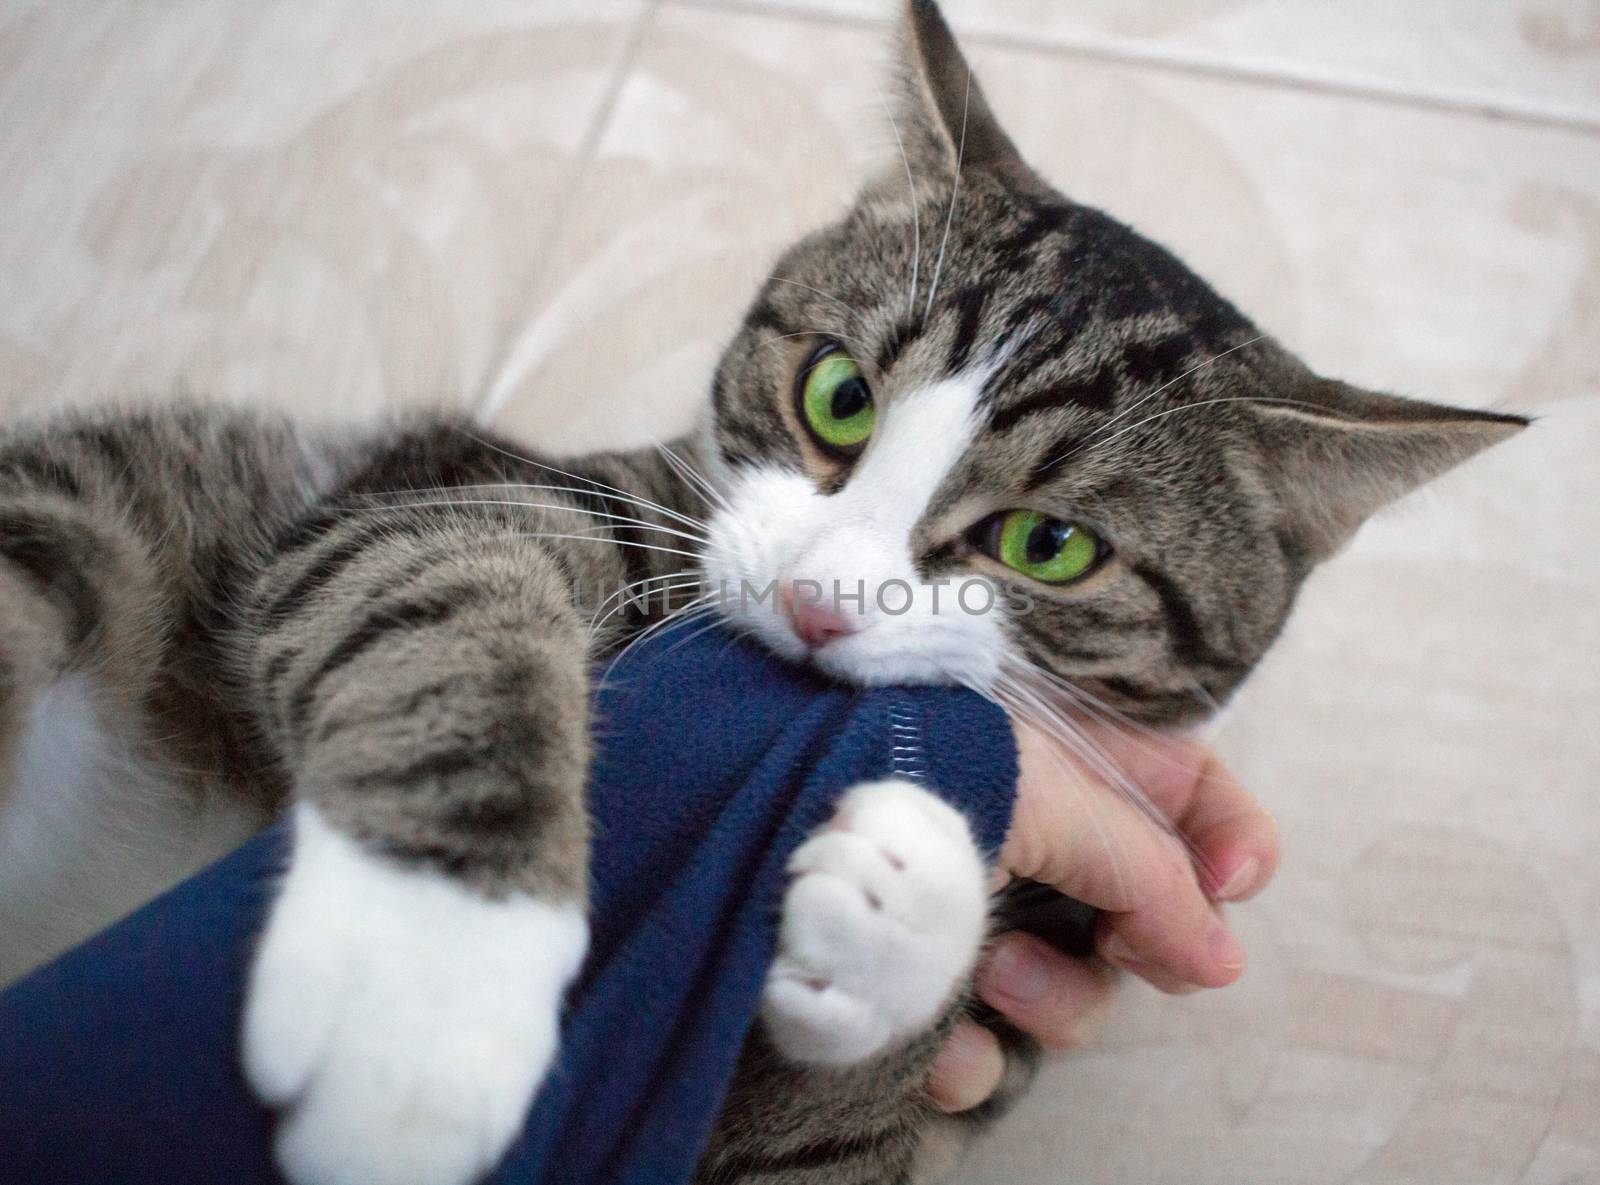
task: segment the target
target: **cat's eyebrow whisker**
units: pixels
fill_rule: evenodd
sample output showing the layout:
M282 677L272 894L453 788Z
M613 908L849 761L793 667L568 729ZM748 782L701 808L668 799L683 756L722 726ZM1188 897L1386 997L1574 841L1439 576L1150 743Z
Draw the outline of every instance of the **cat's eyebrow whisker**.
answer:
M843 344L856 359L870 357L870 350L865 346L863 337L827 330L816 329L777 335L761 343L766 349L781 349L783 342L798 338L813 338L833 340Z
M1144 425L1164 417L1219 404L1238 403L1249 403L1306 408L1318 413L1324 413L1325 409L1315 403L1272 396L1229 396L1187 403L1175 408L1170 408L1143 418L1104 438L1092 436L1050 463L1058 464L1091 447L1098 448L1109 444Z
M919 204L912 170L898 124L880 85L878 95L891 126L904 165L913 216L913 241L912 264L907 312L907 317L914 316L920 264L920 219Z
M592 478L566 471L546 463L516 453L499 446L458 425L457 429L470 439L487 448L519 463L536 467L580 483L589 488L589 492L603 491L620 498L632 500L681 523L696 528L703 526L702 522L645 498Z
M705 544L708 538L701 534L693 534L638 518L560 504L538 503L509 499L469 499L441 498L436 500L398 503L370 509L370 513L385 513L405 510L450 507L486 507L533 510L552 510L612 521L626 525L635 525L649 531L678 537L693 543ZM616 540L621 545L630 541Z
M833 304L850 320L860 322L860 312L841 297L806 283L774 273L768 277L766 282L784 284L800 288L819 296Z
M871 357L872 352L867 343L872 329L864 317L851 318L851 332L835 326L827 327L813 327L771 336L760 343L767 350L781 350L785 342L801 338L809 338L837 342L843 344L855 358L862 359Z
M1258 334L1246 340L1207 358L1143 396L1098 427L1083 443L1085 445L1148 402L1199 371L1212 365L1231 354L1256 343L1264 338L1266 334Z
M833 330L811 330L780 335L772 340L779 341L795 337L810 336L835 338L856 349L855 339L857 334L865 335L870 326L861 311L837 296L817 287L773 273L766 282L784 284L808 291L828 301L836 308L841 324L849 327L851 333Z
M941 274L960 190L961 175L972 82L970 69L967 75L966 90L963 103L963 112L952 192L947 217L923 318L926 322L931 313L939 286Z

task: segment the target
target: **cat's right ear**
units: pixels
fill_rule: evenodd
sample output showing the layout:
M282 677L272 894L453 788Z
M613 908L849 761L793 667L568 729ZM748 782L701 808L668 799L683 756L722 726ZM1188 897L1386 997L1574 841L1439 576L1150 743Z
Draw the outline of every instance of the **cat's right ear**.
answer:
M958 168L963 172L984 171L1020 188L1049 189L1026 163L992 113L981 88L935 0L905 0L898 37L894 111L895 132L913 177L951 177ZM898 171L903 185L905 171Z
M1339 549L1370 514L1486 448L1520 432L1530 422L1523 416L1452 407L1366 391L1348 384L1315 376L1294 389L1293 397L1243 404L1255 421L1255 433L1267 464L1267 475L1286 509L1285 532L1312 561L1319 561Z

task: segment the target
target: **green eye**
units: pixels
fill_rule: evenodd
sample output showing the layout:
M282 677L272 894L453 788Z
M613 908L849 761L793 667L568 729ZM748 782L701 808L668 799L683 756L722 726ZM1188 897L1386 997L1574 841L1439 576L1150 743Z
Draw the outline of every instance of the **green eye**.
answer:
M1104 546L1098 537L1082 525L1048 517L1032 510L1019 509L1003 513L989 520L985 550L1005 565L1041 582L1059 584L1073 580L1087 573L1104 554Z
M822 447L837 453L851 455L860 449L872 434L875 422L875 412L870 391L855 360L837 346L827 345L815 356L801 375L799 398L801 417Z

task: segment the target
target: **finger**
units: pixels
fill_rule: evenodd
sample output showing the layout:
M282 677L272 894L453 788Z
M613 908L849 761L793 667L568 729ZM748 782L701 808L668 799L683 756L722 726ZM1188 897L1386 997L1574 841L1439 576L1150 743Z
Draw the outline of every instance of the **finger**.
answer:
M1246 900L1264 888L1276 870L1279 858L1278 832L1270 815L1250 796L1214 751L1195 741L1153 733L1145 734L1090 724L1083 732L1109 763L1122 771L1198 850L1204 888L1215 898L1234 901ZM1083 760L1065 751L1060 754L1088 780L1098 780L1083 769Z
M1157 735L1140 737L1124 731L1102 729L1095 732L1096 741L1201 853L1204 886L1213 897L1241 901L1263 889L1277 868L1279 852L1276 827L1270 815L1246 791L1214 750L1195 741Z
M951 1113L968 1110L981 1104L998 1088L1004 1073L1004 1055L994 1034L973 1022L961 1021L954 1029L935 1059L927 1087L930 1099L940 1110Z
M1205 888L1210 895L1220 900L1243 901L1263 890L1276 871L1280 855L1278 832L1272 817L1247 793L1214 752L1202 749L1197 752L1200 763L1196 789L1177 825L1200 852L1206 873Z
M1034 936L1018 932L1001 937L977 976L978 995L1017 1027L1051 1049L1066 1050L1087 1041L1103 1014L1112 992L1112 976L1102 963L1069 957Z
M1019 752L1019 784L1011 825L1000 855L1001 866L1014 874L1045 883L1096 908L1121 912L1148 904L1151 894L1147 869L1172 865L1181 849L1118 792L1071 762L1053 740L1022 723L1016 727Z
M1174 877L1168 882L1167 899L1158 906L1101 916L1096 948L1108 962L1145 979L1166 991L1175 991L1184 985L1218 988L1235 982L1245 967L1245 955L1242 946L1227 925L1219 910L1205 897L1191 874L1186 881Z
M1055 742L1022 724L1017 731L1022 775L1011 829L1001 855L1006 868L1050 885L1111 915L1101 922L1100 952L1110 961L1162 986L1183 983L1214 987L1233 982L1244 968L1244 952L1204 893L1188 851L1158 828L1117 790L1065 759ZM1197 778L1190 774L1188 794L1178 806L1185 814L1195 805ZM1168 793L1184 793L1169 773Z

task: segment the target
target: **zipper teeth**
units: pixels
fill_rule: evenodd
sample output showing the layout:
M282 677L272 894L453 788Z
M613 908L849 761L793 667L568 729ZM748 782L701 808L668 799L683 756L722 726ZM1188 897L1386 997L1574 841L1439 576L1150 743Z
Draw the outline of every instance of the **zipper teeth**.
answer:
M917 713L908 702L894 701L888 707L888 718L891 737L891 767L896 775L915 781L922 781L927 777L922 735Z

